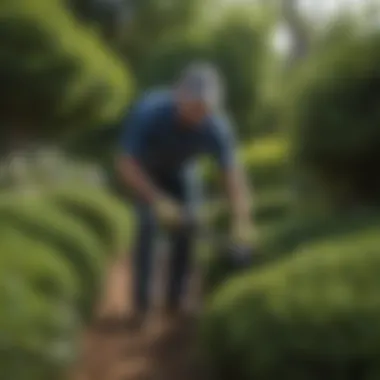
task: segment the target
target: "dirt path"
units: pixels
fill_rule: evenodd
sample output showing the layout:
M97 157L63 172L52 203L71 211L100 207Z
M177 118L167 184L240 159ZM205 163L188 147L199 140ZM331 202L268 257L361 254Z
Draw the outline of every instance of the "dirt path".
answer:
M181 326L169 329L163 325L156 310L152 315L151 327L147 333L143 334L115 325L108 327L114 327L106 330L91 329L85 334L84 341L83 357L73 379L77 380L202 380L202 374L192 352L195 326L193 322L183 322ZM128 261L120 260L110 270L108 283L105 292L99 311L99 318L112 321L129 313L130 309L130 301L129 292L131 276ZM162 284L164 276L165 258L162 254L161 258L155 267L159 268L154 286L155 292L155 309L158 310L162 299ZM190 309L195 310L199 305L199 277L195 274L192 279L187 304Z

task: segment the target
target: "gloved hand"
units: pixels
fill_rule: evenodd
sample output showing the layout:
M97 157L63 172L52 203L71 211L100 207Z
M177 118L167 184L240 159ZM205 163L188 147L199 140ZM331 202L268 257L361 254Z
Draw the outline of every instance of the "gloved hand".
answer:
M162 196L155 201L153 205L154 211L157 217L159 222L166 227L172 228L179 227L183 221L184 215L183 217L183 212L182 208L180 204L174 200L168 197Z
M236 221L232 226L230 248L231 259L238 268L250 266L254 257L255 253L256 239L256 232L252 224L248 221Z
M256 232L251 222L249 221L236 221L232 224L231 239L231 243L237 246L244 247L249 247L255 244L256 238Z

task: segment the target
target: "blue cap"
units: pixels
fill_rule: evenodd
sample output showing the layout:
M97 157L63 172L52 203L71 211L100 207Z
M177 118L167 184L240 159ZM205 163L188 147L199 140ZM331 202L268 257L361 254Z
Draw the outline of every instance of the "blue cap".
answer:
M179 82L180 88L192 99L197 99L205 102L210 108L214 109L220 107L222 102L222 88L221 79L217 70L212 65L205 63L196 63L190 65L185 69Z

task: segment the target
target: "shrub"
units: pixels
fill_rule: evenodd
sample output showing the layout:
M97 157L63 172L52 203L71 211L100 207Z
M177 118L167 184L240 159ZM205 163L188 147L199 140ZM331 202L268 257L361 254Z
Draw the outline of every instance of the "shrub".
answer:
M20 200L17 196L13 198L13 202L6 203L4 199L0 207L0 220L18 229L28 236L32 237L51 244L72 266L80 279L80 289L77 302L82 315L87 321L91 318L94 304L100 291L105 270L106 259L106 255L98 241L88 228L73 218L61 212L37 197L28 197Z
M11 226L2 224L0 226L1 245L3 253L0 258L1 267L7 268L8 275L15 270L17 273L21 273L24 279L30 283L31 288L35 291L51 297L62 298L68 301L74 300L79 290L79 278L67 261L51 246L47 243L36 240L23 234L23 232Z
M204 36L199 37L190 33L181 33L175 35L169 39L165 39L156 45L149 53L145 62L138 70L138 75L140 79L140 83L143 88L148 88L151 86L162 86L167 83L176 80L182 69L190 62L199 59L204 59L211 54L208 50L207 42Z
M251 141L240 148L238 154L250 181L256 191L265 191L269 188L274 189L282 186L288 182L289 172L288 168L289 158L289 148L286 139L282 136L275 135ZM202 168L205 179L210 189L215 190L218 181L217 176L217 171L210 161L205 161Z
M201 327L202 348L211 370L218 380L235 378L244 379L321 379L374 379L380 376L379 355L380 343L380 305L378 295L380 283L380 238L379 229L376 227L348 235L343 239L327 240L301 248L296 256L258 272L234 280L221 289L206 309Z
M78 21L64 2L55 0L48 1L6 0L1 3L0 10L1 23L0 38L3 49L0 74L3 84L3 88L10 96L0 98L4 111L1 116L2 126L0 130L3 139L7 141L14 132L9 132L10 124L19 133L30 138L61 137L67 133L77 133L79 128L99 127L117 121L131 98L133 87L133 80L126 66L102 40L100 36L94 29ZM20 130L20 124L28 126ZM19 120L28 120L27 124Z
M345 236L359 229L368 228L375 226L380 222L379 213L377 209L373 210L340 215L315 217L290 218L263 231L262 237L263 247L270 257L268 259L276 259L295 252L300 246L312 243L324 238L337 238Z
M53 248L48 245L25 236L20 232L8 226L0 225L0 247L1 251L0 264L0 306L1 310L0 323L1 342L0 347L0 362L1 372L4 379L31 380L65 379L66 369L72 365L78 353L78 342L77 338L80 326L79 319L73 301L78 290L77 279L71 269Z
M380 131L378 127L380 116L376 100L379 92L380 73L379 68L380 57L379 53L380 33L369 37L358 39L350 39L335 49L334 53L323 55L305 67L303 74L299 78L292 94L288 96L291 103L288 122L292 129L294 159L301 173L311 171L334 206L357 204L371 204L379 200L380 183L378 176L373 174L373 169L380 161Z
M288 215L289 207L291 200L291 194L285 190L280 190L278 191L273 191L270 193L254 196L254 201L252 209L252 217L255 222L261 225L263 223L269 220L281 219ZM224 231L229 222L230 213L227 204L223 203L214 211L216 228Z
M259 113L264 113L260 104L261 99L260 95L263 79L263 65L268 54L268 37L270 36L271 20L263 14L242 8L226 12L226 13L213 31L210 43L213 61L219 66L225 80L228 91L226 102L233 116L240 136L247 138L253 136L257 128L255 122Z
M120 200L114 197L106 191L101 189L85 188L66 188L53 191L47 194L51 202L69 215L82 222L94 232L101 242L104 252L110 255L114 255L123 252L126 248L133 230L132 219L127 206L120 202Z

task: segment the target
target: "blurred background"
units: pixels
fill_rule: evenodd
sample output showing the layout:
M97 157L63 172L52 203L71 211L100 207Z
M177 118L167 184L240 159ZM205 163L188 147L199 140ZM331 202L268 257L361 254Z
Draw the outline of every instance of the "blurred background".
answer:
M1 380L40 380L67 379L81 352L81 331L91 323L106 277L108 265L128 252L134 227L128 199L114 174L113 161L123 120L136 97L150 88L170 84L184 65L197 58L214 62L224 75L227 86L227 107L237 127L241 156L254 189L255 207L252 211L259 228L259 243L265 262L240 277L220 261L214 246L197 252L208 294L193 344L208 367L208 379L228 380L321 379L380 380L380 178L378 170L380 153L380 0L1 0L0 5L0 376ZM217 180L211 161L202 162L212 226L222 234L228 224L228 213L220 197Z

